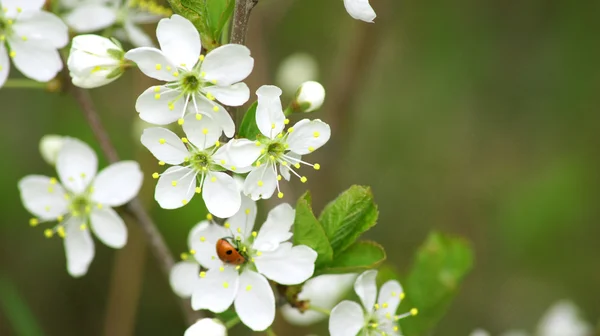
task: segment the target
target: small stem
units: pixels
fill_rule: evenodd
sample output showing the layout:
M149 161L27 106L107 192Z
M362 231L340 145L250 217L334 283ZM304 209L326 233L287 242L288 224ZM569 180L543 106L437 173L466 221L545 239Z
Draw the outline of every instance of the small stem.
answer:
M9 79L4 83L3 88L17 88L38 89L46 89L47 87L47 83L43 83L24 78L22 79Z
M271 329L273 328L268 327L270 328L266 329L266 334L269 336L277 336L276 333Z
M229 329L233 327L238 324L241 320L240 320L239 316L235 316L235 317L226 322L225 325L226 328Z
M327 309L315 306L313 305L311 305L307 308L310 310L312 310L329 316L331 313L331 311Z

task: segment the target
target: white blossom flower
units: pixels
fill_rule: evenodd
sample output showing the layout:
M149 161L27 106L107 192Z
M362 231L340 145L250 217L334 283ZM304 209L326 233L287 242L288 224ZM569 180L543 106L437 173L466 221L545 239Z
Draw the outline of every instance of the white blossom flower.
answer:
M4 85L9 73L10 67L10 58L18 70L27 77L40 82L46 82L52 79L63 67L61 59L57 49L64 47L68 42L68 35L67 26L55 15L42 10L45 0L1 0L0 6L0 88Z
M315 81L306 81L298 88L294 102L292 103L294 107L294 111L305 112L312 112L320 108L323 104L325 97L325 90L323 86L319 83Z
M306 177L300 175L293 169L299 169L301 164L308 165L319 171L320 164L311 164L301 160L301 155L309 154L322 146L329 140L331 133L329 125L319 120L302 119L283 133L285 125L289 123L283 112L280 97L282 92L278 87L264 85L257 90L258 102L256 113L256 122L261 134L255 143L255 147L249 146L229 147L230 157L242 159L246 162L253 159L256 161L244 184L244 193L255 200L270 198L276 189L278 190L278 197L282 199L283 195L279 188L279 181L283 178L290 180L290 172L299 178L303 183L307 181ZM242 167L239 163L233 162L232 164Z
M185 331L184 336L226 336L227 334L226 328L218 319L204 318L199 320L191 326Z
M360 20L371 23L377 17L375 12L369 3L369 0L344 0L344 4L347 11L354 19Z
M564 300L556 303L547 310L537 327L537 335L544 336L592 336L592 327L585 321L580 318L578 308L570 301Z
M246 84L241 82L251 73L254 62L247 47L234 44L224 45L213 50L205 56L201 54L201 43L199 33L190 21L178 15L174 15L169 19L162 19L157 26L157 36L161 49L143 47L128 51L125 57L136 63L142 72L148 76L168 83L164 85L151 87L141 94L136 103L136 109L143 120L155 124L163 125L178 121L181 125L184 121L184 116L189 112L196 115L203 114L216 121L228 137L232 137L235 131L235 126L231 117L223 107L214 100L230 106L240 106L249 99L249 90Z
M137 25L156 23L162 18L167 17L171 15L171 10L161 6L155 2L146 0L142 1L138 0L89 0L76 3L68 3L64 5L72 10L64 17L66 23L77 33L90 33L114 26L116 27L114 32L116 36L123 40L129 41L136 47L149 47L154 45L151 38Z
M313 307L325 310L331 310L345 296L352 286L358 274L350 274L331 274L321 275L310 279L302 286L302 290L298 295L297 300ZM303 312L300 309L293 307L288 303L281 307L281 312L284 318L291 324L304 326L316 323L327 318L326 314L309 308L309 309Z
M96 35L79 35L74 38L72 42L71 49L67 64L69 69L73 84L83 88L94 88L108 84L119 78L123 74L125 66L124 57L125 53L118 41L106 38Z
M49 165L54 166L56 162L59 153L64 143L65 137L57 135L46 135L41 138L39 145L39 148L41 156Z
M390 280L383 284L378 293L376 282L377 271L371 270L365 272L358 276L354 285L355 292L359 297L362 303L363 307L355 302L345 300L338 304L331 312L329 323L330 336L352 336L357 335L362 331L361 335L370 336L381 335L396 336L400 335L397 321L402 318L416 315L418 311L414 307L410 312L400 315L395 315L398 307L405 295L401 286L396 280Z
M112 207L121 206L135 197L141 186L143 176L138 164L133 161L122 161L109 166L97 174L97 156L89 146L77 139L65 137L63 145L57 157L56 168L60 180L38 175L29 175L19 181L19 187L22 201L26 209L37 217L30 220L32 226L47 222L59 222L56 226L45 230L45 236L52 237L55 233L64 238L68 273L77 278L85 274L94 256L94 244L89 231L88 225L100 241L112 248L120 248L125 245L127 238L127 230L123 221Z
M208 271L200 273L200 278L192 295L192 306L195 310L207 309L217 313L224 311L234 304L236 312L243 323L253 330L262 331L271 325L275 316L275 297L267 279L283 285L292 285L302 283L312 276L317 255L314 250L304 245L293 246L288 240L293 236L290 230L294 221L295 211L289 204L281 204L270 211L266 221L257 233L253 230L256 213L256 204L247 197L243 197L242 205L237 214L227 220L223 226L212 223L197 233L200 237L192 242L196 258ZM222 261L217 254L217 241L232 238L231 244L243 259L238 265Z
M215 215L222 218L230 217L238 211L241 203L240 194L236 183L232 177L223 171L227 170L236 171L237 167L229 165L230 155L226 153L226 147L221 145L218 140L222 131L213 119L191 114L186 117L183 130L188 138L179 138L173 131L158 127L145 129L140 139L142 143L159 161L160 165L174 165L161 174L154 172L153 177L158 179L155 191L155 199L163 209L175 209L184 206L191 200L195 193L201 193L209 211Z

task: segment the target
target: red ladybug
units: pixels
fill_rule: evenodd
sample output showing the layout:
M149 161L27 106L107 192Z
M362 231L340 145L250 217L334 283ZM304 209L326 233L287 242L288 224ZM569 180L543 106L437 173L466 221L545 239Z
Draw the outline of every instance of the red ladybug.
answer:
M219 259L228 264L239 265L245 262L245 259L234 246L225 239L219 239L216 244L216 249Z

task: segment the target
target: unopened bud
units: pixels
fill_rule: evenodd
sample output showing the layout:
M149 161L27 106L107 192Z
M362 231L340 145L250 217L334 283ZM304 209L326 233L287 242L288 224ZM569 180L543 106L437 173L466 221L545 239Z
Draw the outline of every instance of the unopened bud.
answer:
M67 63L74 86L85 88L94 88L102 86L112 82L121 76L127 66L126 62L124 58L125 53L117 40L113 40L96 35L89 34L85 35L79 35L74 38Z
M64 142L64 137L57 135L46 135L41 138L39 145L39 149L42 157L49 165L54 166L56 162L58 154L62 147Z
M323 104L325 97L325 90L323 86L319 83L314 81L307 81L302 84L298 89L296 93L296 97L292 103L294 112L312 112L320 108Z

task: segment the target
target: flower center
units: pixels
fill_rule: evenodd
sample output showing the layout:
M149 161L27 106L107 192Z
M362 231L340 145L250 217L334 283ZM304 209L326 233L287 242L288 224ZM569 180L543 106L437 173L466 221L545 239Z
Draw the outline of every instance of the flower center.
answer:
M11 35L11 30L12 20L10 19L6 19L3 14L1 8L0 11L0 43L4 42L7 36Z
M212 162L210 154L209 154L205 152L197 152L191 155L190 162L193 168L198 171L205 171L211 168L211 162Z
M89 199L85 196L81 195L77 196L75 196L72 200L69 206L70 213L74 216L79 216L91 212L92 204Z
M273 156L278 157L285 152L285 145L277 141L274 141L268 145L267 150L268 154Z
M181 86L184 92L187 93L194 93L198 92L201 86L202 82L195 73L191 72L185 74L181 80Z

